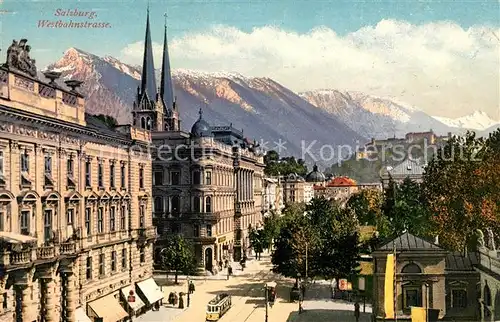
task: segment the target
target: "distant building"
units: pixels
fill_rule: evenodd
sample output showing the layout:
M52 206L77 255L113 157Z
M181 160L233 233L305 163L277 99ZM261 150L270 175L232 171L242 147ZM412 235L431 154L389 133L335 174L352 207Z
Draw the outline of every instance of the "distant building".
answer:
M408 178L416 182L420 182L423 180L423 176L425 169L426 163L420 159L416 159L416 160L408 158L393 168L388 168L382 169L380 174L384 189L387 186L391 178L396 183L400 183Z
M271 211L279 215L284 207L283 195L279 178L264 178L264 200L262 206L262 211L264 212L264 216L269 216Z
M479 287L480 283L480 275L474 270L478 262L475 252L464 256L459 253L451 253L441 248L436 244L428 242L409 233L405 233L379 248L372 254L374 263L373 298L373 314L376 321L385 321L384 304L385 292L384 288L387 255L396 251L395 280L395 312L398 321L411 321L411 307L426 307L439 310L439 319L451 321L479 321L480 317L478 298L480 297Z
M283 191L283 196L284 204L303 203L308 203L314 198L314 194L313 183L308 182L307 183L305 179L298 175L293 173L281 179L281 183Z

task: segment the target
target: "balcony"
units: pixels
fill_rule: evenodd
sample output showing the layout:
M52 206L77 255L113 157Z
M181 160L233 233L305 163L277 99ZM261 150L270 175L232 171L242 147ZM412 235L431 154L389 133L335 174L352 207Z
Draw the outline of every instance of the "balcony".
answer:
M32 250L26 250L17 252L12 252L10 253L10 257L9 259L10 265L18 265L27 264L31 262L32 260Z
M60 244L60 254L63 255L74 255L76 252L76 243L74 242L65 242Z
M157 237L156 227L150 227L146 228L142 227L144 228L138 228L137 230L138 238L141 239L145 240L154 239Z
M192 219L202 219L210 221L218 221L220 220L222 216L221 212L191 212L190 217Z
M46 246L42 247L39 247L37 250L37 259L41 259L42 260L54 258L56 255L56 250L54 246Z

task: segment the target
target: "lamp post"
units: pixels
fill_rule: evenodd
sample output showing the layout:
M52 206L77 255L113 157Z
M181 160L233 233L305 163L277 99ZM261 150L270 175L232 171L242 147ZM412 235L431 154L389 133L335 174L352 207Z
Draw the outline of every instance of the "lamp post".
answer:
M302 312L302 303L303 297L302 299L301 283L300 281L301 275L299 272L297 275L297 284L299 295L299 314L303 313Z
M268 322L268 288L266 284L265 287L265 322Z
M190 282L189 277L188 275L186 279L187 281L187 307L191 306L190 305Z
M426 291L426 303L425 308L426 312L426 322L429 322L429 287L430 287L428 283L426 283L424 284Z

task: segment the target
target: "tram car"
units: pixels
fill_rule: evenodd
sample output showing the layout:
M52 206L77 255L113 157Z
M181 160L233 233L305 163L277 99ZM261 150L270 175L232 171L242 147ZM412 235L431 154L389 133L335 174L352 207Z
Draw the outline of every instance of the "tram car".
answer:
M206 321L217 321L230 309L231 305L231 296L226 293L219 294L213 299L208 303L207 308L206 317Z

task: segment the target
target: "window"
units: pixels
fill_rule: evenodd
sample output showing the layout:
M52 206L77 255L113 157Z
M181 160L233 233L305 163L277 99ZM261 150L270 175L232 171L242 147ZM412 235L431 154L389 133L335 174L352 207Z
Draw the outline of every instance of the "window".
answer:
M146 227L145 226L145 207L144 205L140 205L139 223L139 227L142 228Z
M0 151L0 176L2 176L4 171L4 156L3 151Z
M197 185L199 185L201 182L201 172L199 171L193 171L192 178L192 184Z
M89 160L87 160L85 166L85 177L86 187L91 187L91 161Z
M142 247L140 249L140 263L144 263L145 261L145 249L146 248Z
M139 188L142 189L144 188L144 168L141 167L139 170Z
M111 207L110 210L110 231L113 232L115 231L115 217L116 209L115 207Z
M126 206L122 206L121 208L120 221L120 230L125 230L126 228Z
M103 165L100 161L98 165L98 186L99 188L103 188L104 187L103 176Z
M52 176L52 159L51 155L45 155L45 163L44 161L45 166L44 170L45 175L50 176Z
M451 297L452 307L455 308L466 308L467 306L467 293L465 289L453 289L451 293Z
M122 269L125 269L127 266L127 249L122 249Z
M114 272L116 271L116 251L112 251L111 256L111 271Z
M413 274L417 274L421 273L421 269L420 268L417 264L414 263L410 263L403 267L402 272L402 273Z
M111 163L110 166L110 186L111 188L115 188L115 167L114 163Z
M193 236L195 237L199 237L200 235L200 230L199 226L195 224L193 227Z
M163 198L161 197L155 197L154 207L154 211L156 212L160 212L160 213L164 211L163 202Z
M212 178L211 173L210 171L206 171L205 174L205 184L207 185L211 185L212 183Z
M52 210L45 210L44 215L44 238L45 242L49 242L52 238Z
M207 196L206 198L205 207L205 211L206 213L210 213L212 212L211 201L212 200L210 196Z
M25 152L21 154L21 171L24 172L28 173L29 171L29 156L27 151L25 151Z
M74 161L71 157L67 159L67 173L68 177L69 177L73 178L74 174Z
M99 257L99 275L101 276L105 275L105 254L100 254Z
M174 215L178 215L180 212L180 197L178 196L173 196L171 200L171 210Z
M92 234L91 225L91 208L86 208L85 211L85 224L86 232L87 236L90 236Z
M67 225L73 225L74 221L74 209L67 209L66 216Z
M409 287L404 287L404 308L408 309L413 306L414 307L421 307L422 305L422 292L421 287L417 286L411 286Z
M163 185L163 171L155 171L154 176L154 185Z
M171 174L171 184L174 185L179 185L180 183L180 172L178 171L172 171Z
M206 225L206 233L207 237L212 237L212 226L210 225Z
M126 178L125 164L122 164L121 167L121 188L125 189L126 183L125 177Z
M104 209L103 208L99 208L98 211L98 233L100 234L104 232L104 221L103 223L104 217L103 219L104 215L103 213Z
M2 211L0 211L0 231L4 231L5 227L4 229L5 222L4 224L5 217L5 213Z
M193 212L197 212L196 213L200 212L201 206L200 208L201 198L196 196L194 197L193 198Z
M29 223L30 211L22 211L20 215L20 230L21 234L25 235L29 235L30 231L29 227Z
M92 279L92 257L87 257L86 262L86 279L88 280Z

